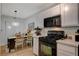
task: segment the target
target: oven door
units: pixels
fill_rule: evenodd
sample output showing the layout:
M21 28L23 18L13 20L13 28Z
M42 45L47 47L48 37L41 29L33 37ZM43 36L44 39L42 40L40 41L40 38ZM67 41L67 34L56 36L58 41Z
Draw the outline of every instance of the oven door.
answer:
M39 49L40 47L39 51L40 49L39 54L41 56L56 56L57 55L56 48L56 44L51 44L44 42L42 42L40 41Z

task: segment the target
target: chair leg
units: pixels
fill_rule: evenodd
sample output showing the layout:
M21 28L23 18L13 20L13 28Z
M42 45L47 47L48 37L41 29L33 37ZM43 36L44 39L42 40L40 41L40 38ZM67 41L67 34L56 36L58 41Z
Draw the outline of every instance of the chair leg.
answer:
M32 46L32 41L30 42L31 44L31 48Z
M9 52L10 54L11 50L9 47Z
M17 45L15 48L16 52L17 50Z
M23 48L23 43L22 45L22 50Z

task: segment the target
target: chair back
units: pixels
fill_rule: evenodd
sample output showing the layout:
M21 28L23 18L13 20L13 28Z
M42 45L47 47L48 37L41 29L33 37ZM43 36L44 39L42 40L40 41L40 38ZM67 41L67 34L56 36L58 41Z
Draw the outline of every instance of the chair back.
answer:
M33 34L29 33L27 35L27 40L32 40L32 35Z

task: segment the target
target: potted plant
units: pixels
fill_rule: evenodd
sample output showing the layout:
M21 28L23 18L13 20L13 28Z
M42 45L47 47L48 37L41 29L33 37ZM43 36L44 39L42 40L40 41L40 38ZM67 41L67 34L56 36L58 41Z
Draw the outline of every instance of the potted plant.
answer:
M38 36L39 35L41 35L41 31L42 29L38 27L36 27L35 30L36 30L35 34Z

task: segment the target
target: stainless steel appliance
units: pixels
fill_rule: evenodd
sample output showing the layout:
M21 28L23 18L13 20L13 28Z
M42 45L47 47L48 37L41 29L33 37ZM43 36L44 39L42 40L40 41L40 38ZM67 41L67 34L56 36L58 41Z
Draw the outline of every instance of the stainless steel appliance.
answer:
M56 15L56 16L45 18L44 19L44 25L45 29L47 27L61 27L61 15Z

